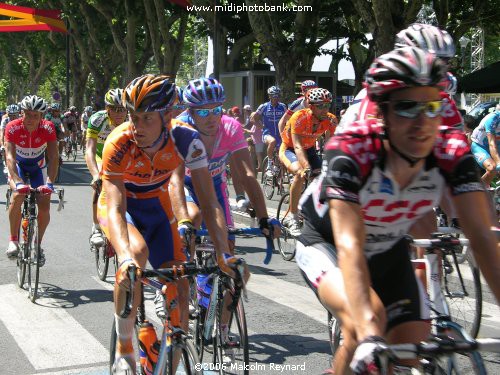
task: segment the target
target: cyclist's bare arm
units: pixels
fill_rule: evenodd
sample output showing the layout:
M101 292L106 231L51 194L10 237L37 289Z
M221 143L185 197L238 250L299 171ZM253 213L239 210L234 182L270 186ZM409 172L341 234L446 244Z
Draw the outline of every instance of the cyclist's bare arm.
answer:
M278 124L280 134L282 133L285 127L287 122L290 118L291 116L287 114L287 112L286 111L280 120Z
M47 170L48 178L47 182L54 182L56 178L59 165L59 163L58 140L47 142L47 150L46 150L48 158L48 163Z
M189 217L184 189L185 164L181 163L173 172L170 179L169 188L169 192L170 198L172 205L173 211L177 221L189 219Z
M496 234L491 231L490 227L498 227L498 221L491 206L491 200L486 192L470 192L455 196L453 201L458 212L460 219L461 225L466 236L469 240L474 253L474 257L480 269L497 300L500 301L500 284L497 277L500 273L500 247Z
M233 180L237 176L245 190L250 200L258 218L268 217L264 196L260 187L260 185L255 176L251 164L249 149L241 149L231 155L231 165L239 172L235 175L233 175Z
M371 335L383 336L384 333L373 308L370 298L370 277L367 262L364 254L365 234L365 229L360 205L355 203L333 199L329 201L329 212L332 224L333 235L335 240L340 268L342 272L348 304L348 308L355 326L358 340Z
M98 178L99 174L99 170L96 159L96 153L97 139L93 138L87 138L86 144L85 157L86 163L89 171L94 181Z
M489 149L490 154L495 163L498 164L500 163L500 157L499 157L497 148L496 143L496 139L495 134L491 133L487 133L487 137L488 141Z
M299 163L303 169L310 169L310 167L307 156L301 142L301 139L299 135L292 133L291 135L295 153L298 159Z
M230 254L227 238L227 232L226 223L222 208L218 202L213 184L212 178L207 167L191 170L191 177L195 192L198 198L202 214L211 238L215 245L218 258L224 253Z
M138 265L140 265L139 260L134 258L131 248L126 219L126 212L127 208L126 197L126 189L123 181L119 180L109 180L105 179L103 182L103 189L106 193L106 199L109 233L110 237L109 239L118 256L119 262L130 258Z
M11 178L11 188L15 190L16 183L24 182L23 181L18 174L16 162L16 147L15 143L11 142L6 142L5 150L7 166L9 174Z

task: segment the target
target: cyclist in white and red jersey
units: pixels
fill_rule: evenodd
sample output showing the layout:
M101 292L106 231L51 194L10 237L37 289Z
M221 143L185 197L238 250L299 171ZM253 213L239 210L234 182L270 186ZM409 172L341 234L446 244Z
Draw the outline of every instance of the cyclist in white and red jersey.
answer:
M289 105L287 110L280 120L278 125L280 133L282 133L285 127L287 122L293 114L299 110L309 107L306 98L306 94L309 90L314 88L318 88L317 84L312 80L306 80L301 83L301 96L299 97Z
M70 140L76 142L77 138L77 135L79 127L79 115L75 106L70 106L72 107L69 107L68 111L64 113L63 118L63 124L66 130L70 135Z
M334 363L335 373L345 374L349 363L355 374L379 374L373 353L377 342L402 343L417 343L427 338L430 332L429 313L423 294L423 287L417 279L409 257L409 246L405 236L416 222L430 212L440 199L444 188L451 188L454 203L461 215L464 232L471 242L475 258L496 298L500 300L500 285L497 280L500 269L497 239L491 228L497 224L491 214L492 209L464 134L459 130L441 126L442 103L439 86L445 77L446 67L435 55L415 47L404 47L392 51L377 58L366 73L367 95L379 108L381 118L356 122L342 133L332 137L326 145L322 173L307 189L300 201L305 224L297 245L296 260L307 282L327 309L342 322L343 344L337 352ZM415 366L419 363L410 362L405 365Z
M26 194L30 193L31 188L37 189L41 194L37 196L38 214L38 243L41 244L46 229L50 220L50 194L54 191L53 182L56 177L58 166L58 154L56 133L53 123L43 119L43 113L47 110L47 105L44 99L32 95L24 98L21 103L22 117L7 124L5 135L7 165L9 176L9 185L13 191L12 202L9 208L10 236L8 248L6 253L9 258L15 258L19 251L18 237L21 219L21 206ZM45 262L45 256L42 249L38 261L41 267ZM48 166L45 157L46 151L48 158ZM29 185L27 180L29 175Z

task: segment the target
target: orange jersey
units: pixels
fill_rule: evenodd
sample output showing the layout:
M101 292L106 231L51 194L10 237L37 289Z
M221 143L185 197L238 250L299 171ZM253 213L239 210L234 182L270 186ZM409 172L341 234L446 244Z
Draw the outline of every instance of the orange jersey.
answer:
M124 123L113 130L106 140L103 151L102 178L110 180L118 179L124 181L128 198L147 198L156 197L162 194L168 194L168 182L173 171L183 162L192 170L208 166L206 152L197 132L180 121L173 119L169 131L165 132L166 143L151 159L138 147L134 140L133 133L129 122Z
M283 143L289 148L293 148L292 134L296 134L300 136L302 146L305 150L315 146L316 140L328 130L332 136L337 125L337 118L331 113L327 113L327 118L321 121L320 121L313 116L311 109L305 108L294 113L291 118L287 122L285 128L281 134Z

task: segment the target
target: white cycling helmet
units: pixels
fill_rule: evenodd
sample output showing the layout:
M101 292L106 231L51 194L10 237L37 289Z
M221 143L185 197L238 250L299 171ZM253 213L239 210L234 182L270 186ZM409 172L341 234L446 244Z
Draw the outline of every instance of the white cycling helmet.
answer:
M47 104L45 100L35 95L28 95L20 102L21 109L41 112L45 112L47 109Z
M410 46L417 47L430 52L441 58L451 58L455 56L455 47L453 39L448 32L432 25L416 23L411 25L407 28L399 32L396 36L395 48Z

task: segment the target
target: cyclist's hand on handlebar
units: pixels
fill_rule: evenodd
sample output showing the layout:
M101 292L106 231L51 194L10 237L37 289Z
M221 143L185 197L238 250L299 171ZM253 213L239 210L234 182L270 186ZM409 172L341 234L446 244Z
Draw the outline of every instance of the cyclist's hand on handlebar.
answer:
M355 352L352 360L350 364L350 367L354 374L365 375L376 375L380 374L380 365L376 352L380 344L384 344L385 340L379 336L367 336L364 340L360 342Z
M134 264L137 268L138 271L140 269L139 268L132 258L127 258L121 262L116 273L115 277L115 281L119 288L126 291L129 291L130 289L129 266Z
M249 278L250 274L246 262L241 258L237 258L228 254L224 253L222 257L217 258L219 269L224 273L236 280L241 280L244 284Z
M272 239L278 238L281 234L281 226L279 222L276 218L263 218L259 219L259 227L264 235L265 237L271 236Z
M303 169L298 173L300 173L302 178L309 179L311 174L311 169L309 168L305 168Z
M47 183L44 185L39 186L36 190L38 192L43 195L51 195L54 191L54 187L52 183Z
M16 183L15 186L15 191L21 194L29 194L31 189L31 186L26 184L23 182L19 183Z

